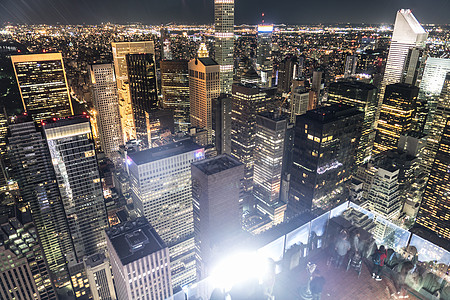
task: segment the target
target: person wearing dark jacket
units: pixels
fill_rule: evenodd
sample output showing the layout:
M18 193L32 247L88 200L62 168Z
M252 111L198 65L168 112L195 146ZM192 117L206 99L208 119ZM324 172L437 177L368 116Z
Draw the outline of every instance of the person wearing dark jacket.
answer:
M387 253L385 248L382 244L379 249L374 252L373 257L373 261L374 265L372 273L372 278L375 278L375 280L380 281L382 280L380 276L381 271L384 264L384 262L387 257Z

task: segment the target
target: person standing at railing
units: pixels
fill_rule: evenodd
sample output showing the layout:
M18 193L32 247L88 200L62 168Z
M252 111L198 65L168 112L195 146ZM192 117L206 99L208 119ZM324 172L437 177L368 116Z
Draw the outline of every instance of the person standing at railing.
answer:
M336 255L336 268L340 268L341 267L346 256L348 252L351 248L351 244L348 240L348 235L343 233L336 243L335 247Z
M384 262L387 256L387 253L385 248L382 244L374 254L373 257L373 261L374 265L372 273L372 278L375 278L375 280L380 281L382 280L380 276Z

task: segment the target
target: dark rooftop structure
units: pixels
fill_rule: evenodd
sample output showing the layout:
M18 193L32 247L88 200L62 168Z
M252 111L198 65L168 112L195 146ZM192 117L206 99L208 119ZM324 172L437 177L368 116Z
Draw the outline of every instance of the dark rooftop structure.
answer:
M192 164L207 175L211 175L242 165L239 161L227 154L223 154L213 158L202 160Z
M218 65L218 63L213 59L209 57L204 57L206 58L198 58L198 59L203 65L208 66Z
M123 265L126 265L132 262L140 259L167 247L166 246L160 237L143 216L134 220L119 224L106 230L106 233Z
M86 265L91 267L95 267L99 265L103 264L106 257L104 253L98 253L90 256L85 259L85 263Z
M306 112L306 117L320 122L321 123L328 123L354 115L359 114L363 114L363 112L358 111L355 107L343 104L333 104L331 105L322 107L312 110Z
M195 143L190 140L184 140L176 142L170 144L137 152L129 154L128 156L135 164L139 165L144 164L161 159L173 156L192 151L203 149L203 147Z
M45 126L45 128L52 128L70 125L82 123L89 122L89 116L87 115L74 115L76 116L72 116L64 118L51 118L43 120L41 124Z

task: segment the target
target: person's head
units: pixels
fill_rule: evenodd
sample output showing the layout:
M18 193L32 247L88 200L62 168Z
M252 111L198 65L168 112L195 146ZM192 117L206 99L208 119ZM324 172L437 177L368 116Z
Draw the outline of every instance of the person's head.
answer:
M379 249L380 252L385 252L385 249L384 245L381 245Z
M360 231L359 230L355 230L355 236L360 237Z

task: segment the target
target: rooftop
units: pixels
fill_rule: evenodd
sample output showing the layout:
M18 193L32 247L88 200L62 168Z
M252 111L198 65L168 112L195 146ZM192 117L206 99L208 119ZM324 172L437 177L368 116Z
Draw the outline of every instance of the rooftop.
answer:
M184 153L198 150L203 149L203 147L187 139L181 141L176 142L166 145L137 152L131 153L128 156L135 164L140 165L148 163L154 161L177 155Z
M213 59L209 57L205 57L203 58L198 58L198 59L203 65L208 66L218 65L218 63Z
M121 223L106 230L106 233L123 265L126 265L132 262L152 254L165 248L166 246L160 237L143 216L132 221Z
M212 158L203 160L193 163L193 166L197 167L200 170L207 175L212 175L233 168L243 165L243 164L234 158L227 154L223 154Z
M364 113L357 110L355 107L343 104L333 104L329 106L320 107L316 109L308 111L303 115L297 117L298 119L302 118L306 118L315 120L321 123L327 123L353 116L358 114L363 115Z

